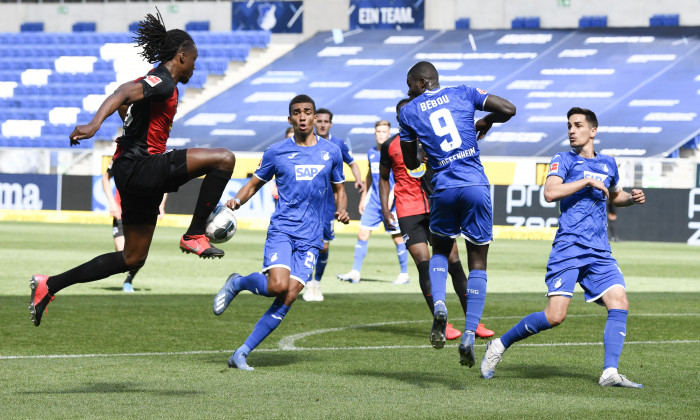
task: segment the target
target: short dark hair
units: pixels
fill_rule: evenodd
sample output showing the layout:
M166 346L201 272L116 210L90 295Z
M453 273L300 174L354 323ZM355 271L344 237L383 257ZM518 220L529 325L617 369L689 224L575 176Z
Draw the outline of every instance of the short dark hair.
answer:
M325 108L321 108L317 110L316 109L316 114L328 114L330 118L329 118L332 123L333 115L333 113L329 110Z
M437 70L433 64L426 61L422 61L417 63L409 70L408 75L418 79L423 79L437 82L439 76Z
M310 97L307 95L303 94L295 96L290 102L289 105L289 114L291 117L292 111L292 107L294 104L303 103L311 103L313 107L314 113L316 113L316 109L314 100Z
M397 117L399 113L401 108L412 100L411 98L403 98L397 103L396 107L396 111Z
M568 111L567 116L567 120L573 115L577 114L584 115L586 120L591 127L598 128L598 121L595 113L588 109L577 107L573 107Z

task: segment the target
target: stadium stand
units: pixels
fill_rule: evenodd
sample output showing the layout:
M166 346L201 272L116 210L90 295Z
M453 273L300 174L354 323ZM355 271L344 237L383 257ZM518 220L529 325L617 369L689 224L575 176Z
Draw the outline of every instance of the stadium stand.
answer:
M440 71L442 87L465 84L481 88L508 99L518 107L517 115L505 125L494 128L480 144L482 153L491 156L549 156L567 147L566 111L573 106L589 107L597 113L601 122L597 149L620 157L671 157L682 145L691 144L699 133L697 119L697 100L700 89L700 42L694 27L665 27L660 28L590 28L574 30L469 30L435 31L413 30L359 31L345 35L343 44L335 44L331 32L319 33L275 62L176 121L170 136L188 147L203 146L226 147L238 151L261 151L279 139L287 126L287 103L295 94L306 93L316 100L317 106L329 108L335 112L333 134L347 139L356 152L363 152L374 144L374 123L380 119L395 121L394 106L406 94L405 73L418 60L432 61Z
M69 147L67 136L75 125L88 122L107 94L113 91L120 84L144 74L152 66L142 60L134 46L131 33L95 33L95 22L77 22L72 33L45 33L31 24L25 24L21 33L0 33L0 147L35 147L50 148ZM199 49L196 72L186 87L202 89L209 75L224 75L232 61L246 61L251 48L265 48L270 42L270 33L265 31L238 32L216 32L200 31L191 33ZM113 140L122 124L116 113L106 120L94 139ZM92 148L93 142L82 142L79 148Z

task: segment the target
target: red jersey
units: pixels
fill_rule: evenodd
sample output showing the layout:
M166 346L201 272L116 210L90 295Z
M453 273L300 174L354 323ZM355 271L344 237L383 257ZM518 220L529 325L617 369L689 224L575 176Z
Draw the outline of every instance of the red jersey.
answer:
M178 92L175 82L167 69L163 65L153 69L145 76L133 81L133 83L140 83L143 87L144 99L132 104L129 108L124 123L124 134L117 139L118 146L114 158L124 155L141 157L153 154L159 154L165 152L167 139L177 110L178 98Z
M397 215L399 218L416 215L424 214L430 212L429 203L429 197L431 193L429 182L426 182L427 173L423 178L416 178L410 175L404 163L399 136L397 135L382 144L381 152L380 165L389 168L393 171L395 183L394 188L394 192Z

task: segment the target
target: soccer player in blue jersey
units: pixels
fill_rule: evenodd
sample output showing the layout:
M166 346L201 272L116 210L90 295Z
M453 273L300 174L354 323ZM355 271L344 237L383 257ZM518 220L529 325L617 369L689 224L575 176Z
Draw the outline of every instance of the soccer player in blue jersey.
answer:
M347 199L345 194L342 156L338 147L314 134L313 130L316 111L314 101L306 95L298 95L290 101L288 122L294 127L294 136L273 144L265 152L258 168L251 179L226 205L235 210L245 203L267 182L276 177L279 194L279 202L271 218L265 245L263 271L243 276L236 273L230 275L223 287L214 298L213 309L215 315L221 315L237 294L244 290L267 297L275 297L273 304L257 323L248 339L229 357L228 366L244 370L253 370L247 363L247 357L281 322L299 293L310 279L320 250L323 246L322 227L327 189L332 188L335 196L336 219L347 224L350 219L346 211Z
M586 302L595 302L606 307L608 314L603 336L604 348L604 369L598 385L637 388L643 388L641 384L634 383L618 373L617 369L626 334L628 307L624 277L611 253L607 235L606 202L610 202L617 207L625 207L636 204L645 204L645 195L641 189L632 189L630 193L624 191L619 184L619 176L615 158L594 152L594 138L597 133L598 122L595 114L591 110L574 107L568 111L568 134L571 151L559 153L552 158L544 190L545 199L549 202L560 201L559 227L554 240L547 267L545 282L548 288L548 302L544 311L532 313L524 318L501 337L488 343L486 352L481 363L481 376L488 379L492 378L504 352L513 344L530 336L561 324L565 318L577 282L582 286Z
M321 280L328 262L330 242L335 238L334 234L335 210L334 197L333 192L329 189L327 193L326 210L326 216L323 227L323 248L319 254L314 274L314 278L307 283L304 293L301 297L306 301L323 301L323 295L321 291ZM344 140L330 134L333 115L331 111L325 108L321 108L316 111L315 131L317 135L334 144L340 148L344 162L349 166L355 179L355 187L360 193L364 193L364 185L359 167Z
M384 119L375 123L375 136L377 144L368 151L368 159L369 167L366 179L367 191L363 192L360 200L359 209L361 216L358 238L355 247L353 268L350 272L336 276L341 280L357 284L361 278L361 269L368 250L368 242L371 232L383 225L384 221L379 194L379 181L381 150L382 145L389 138L390 130L390 123ZM408 253L400 231L396 225L389 231L396 246L401 272L392 284L408 284L410 280L408 274ZM393 191L394 177L390 176L390 186ZM395 207L392 200L392 212L395 212Z
M438 82L438 72L431 63L423 61L416 64L408 71L407 82L412 101L403 107L399 115L401 147L406 167L413 170L420 165L417 155L417 138L421 141L430 166L434 169L430 224L433 241L433 255L430 260L430 278L434 307L434 320L430 335L432 346L437 349L444 347L447 310L445 305L448 259L456 238L462 236L466 238L468 271L465 330L458 350L461 364L472 368L475 362L473 346L476 331L482 315L485 302L487 278L487 255L492 236L492 209L489 184L479 157L478 139L483 138L494 122L507 122L515 113L515 107L507 100L467 86L441 88ZM474 123L475 110L489 111L486 116Z

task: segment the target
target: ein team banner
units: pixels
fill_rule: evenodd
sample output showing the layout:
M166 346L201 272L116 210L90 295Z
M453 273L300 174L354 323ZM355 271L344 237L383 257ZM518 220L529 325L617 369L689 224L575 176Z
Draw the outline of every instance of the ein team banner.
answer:
M396 29L409 28L424 29L424 0L350 0L350 22L349 26L350 30L357 29Z

